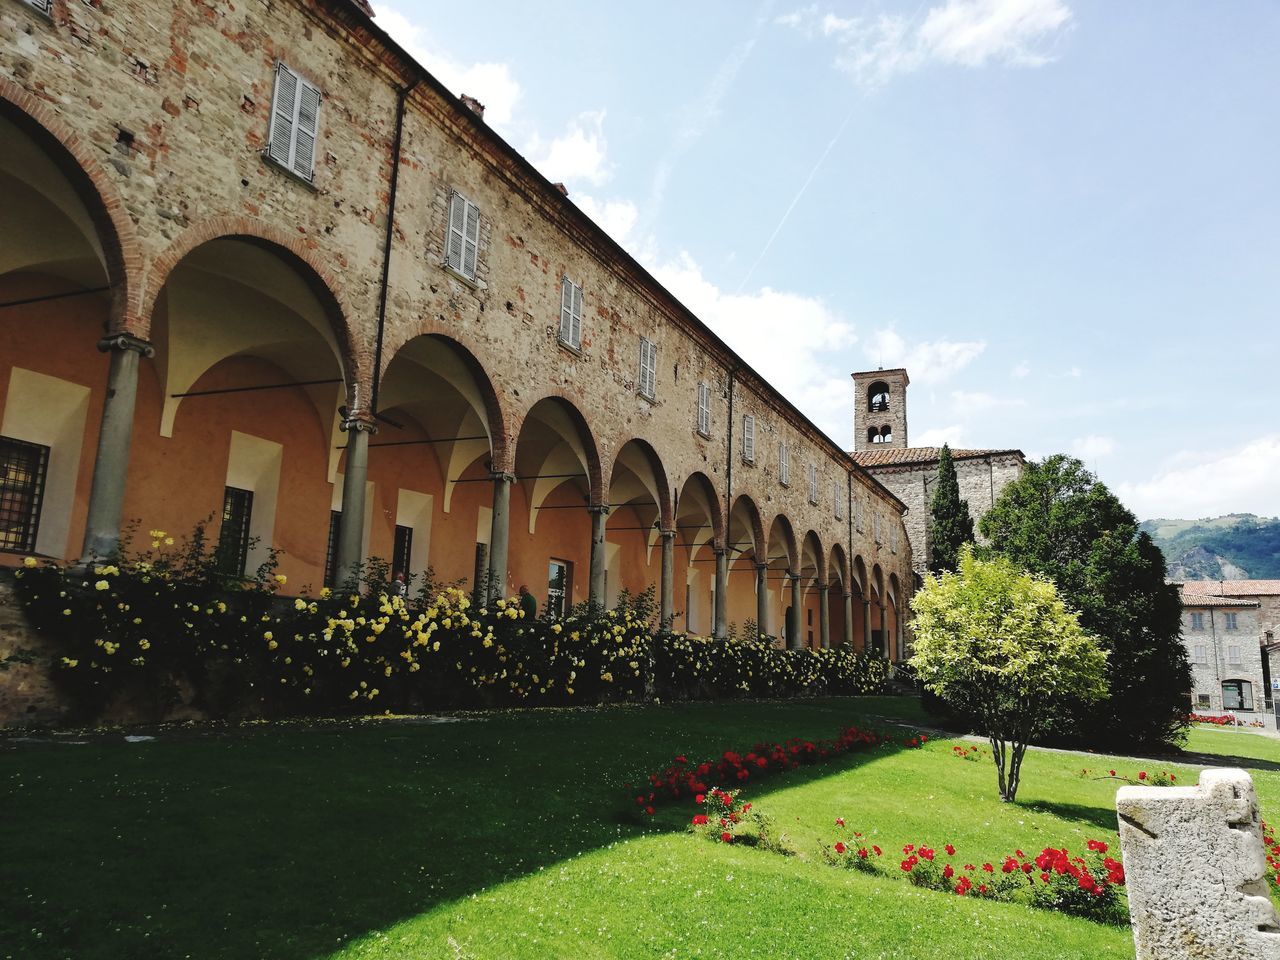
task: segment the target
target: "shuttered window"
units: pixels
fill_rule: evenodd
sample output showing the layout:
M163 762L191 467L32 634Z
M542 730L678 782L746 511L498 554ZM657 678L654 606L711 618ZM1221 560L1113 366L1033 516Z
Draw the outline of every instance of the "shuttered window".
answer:
M25 4L46 16L51 18L53 10L53 0L20 0Z
M810 463L809 468L809 502L815 505L819 502L818 483L818 473L816 465Z
M309 181L313 179L321 97L320 90L302 78L284 63L277 62L267 152L272 160L299 176Z
M874 542L878 544L882 543L881 528L881 520L879 514L873 516L873 532Z
M744 415L743 420L742 451L742 458L745 463L754 464L755 460L755 420L753 415Z
M581 325L583 309L583 289L567 277L562 277L562 301L559 334L559 341L575 349L580 349L581 341Z
M710 437L710 388L708 384L701 382L697 384L697 430L702 436Z
M641 336L640 342L639 383L639 390L640 394L650 399L655 398L656 376L656 344Z
M899 541L899 529L896 523L892 523L890 527L890 547L891 553L897 553Z
M843 520L845 507L844 500L844 493L838 480L833 481L833 500L836 520Z
M447 229L445 262L447 267L465 277L474 281L477 271L480 218L478 207L455 191L450 197L449 220Z
M785 486L789 485L790 480L789 457L789 452L785 441L781 441L779 447L779 474L780 482Z

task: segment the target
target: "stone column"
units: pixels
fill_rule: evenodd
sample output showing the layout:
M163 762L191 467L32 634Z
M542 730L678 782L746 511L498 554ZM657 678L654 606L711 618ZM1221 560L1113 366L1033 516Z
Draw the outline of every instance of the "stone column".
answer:
M487 572L487 600L492 601L507 596L510 505L510 491L515 478L511 473L492 473L493 491L490 539Z
M851 591L846 591L843 593L845 614L843 644L851 650L854 648L854 620L853 595Z
M872 651L871 603L869 599L864 599L863 603L864 621L864 652L870 654Z
M756 577L757 603L757 628L759 634L769 634L769 609L767 583L768 564L764 562L755 563Z
M605 588L606 584L606 524L608 512L608 506L592 506L588 508L592 518L592 532L590 558L589 603L603 609L606 604Z
M788 626L788 648L793 649L800 649L803 645L801 640L802 626L802 599L801 578L799 574L790 573L791 580L792 614L792 621Z
M880 628L882 647L882 651L885 658L891 660L892 658L891 644L888 635L887 629L886 608L885 604L882 602L877 605L880 613Z
M662 624L668 627L672 624L674 616L674 546L676 534L676 530L662 530L660 534L661 538L661 582L660 615Z
M154 351L150 343L121 332L98 341L98 350L110 353L107 388L102 413L90 494L81 562L88 564L99 558L111 556L118 550L137 389L139 357L153 357Z
M830 646L830 625L828 584L819 582L817 586L820 602L819 606L820 620L820 648L827 650Z
M363 541L369 436L376 432L376 425L367 420L348 418L340 426L347 434L347 440L341 515L338 534L336 565L336 582L340 586L353 577L359 578L363 561Z
M725 548L715 549L715 591L713 636L718 639L725 639L727 635L727 591L728 569L728 552Z

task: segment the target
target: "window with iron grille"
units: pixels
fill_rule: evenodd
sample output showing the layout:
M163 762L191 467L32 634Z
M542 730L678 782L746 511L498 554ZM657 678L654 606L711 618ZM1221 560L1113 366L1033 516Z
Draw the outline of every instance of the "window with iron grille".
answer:
M0 436L0 550L33 553L35 549L50 449L46 446Z
M338 540L341 523L341 510L331 510L326 552L324 579L325 586L332 588L336 586L336 579L337 571L336 567Z
M755 420L753 415L743 415L742 461L752 465L755 461Z
M700 381L697 385L697 432L705 437L710 437L710 386L706 383Z
M277 62L267 149L267 156L291 172L309 181L313 179L320 106L322 97L318 88L308 82L282 62Z
M405 573L406 579L410 573L414 529L410 527L397 524L395 528L392 561L392 573Z
M466 278L473 280L477 277L480 218L479 207L455 191L450 198L445 254L445 266Z
M581 328L583 309L583 288L565 276L562 280L562 305L558 339L564 344L576 350L581 348Z
M253 491L227 486L225 490L218 550L220 566L223 572L235 576L244 576L250 540L249 533L253 499Z

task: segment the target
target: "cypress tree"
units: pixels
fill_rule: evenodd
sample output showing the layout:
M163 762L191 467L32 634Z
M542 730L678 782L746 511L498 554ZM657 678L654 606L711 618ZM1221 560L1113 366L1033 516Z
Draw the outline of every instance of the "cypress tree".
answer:
M944 444L939 460L938 479L930 503L929 542L932 548L928 566L930 573L936 575L957 570L961 546L974 541L974 523L969 511L967 501L961 500L957 475L949 446Z

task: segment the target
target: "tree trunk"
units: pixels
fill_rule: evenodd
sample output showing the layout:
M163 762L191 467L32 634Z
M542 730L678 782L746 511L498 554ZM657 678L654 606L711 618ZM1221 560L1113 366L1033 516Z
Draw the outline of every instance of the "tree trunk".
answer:
M1008 802L1014 802L1020 781L1020 772L1026 749L1026 744L1021 742L1015 742L1012 748L1007 781L1007 793L1002 794L1002 799Z

